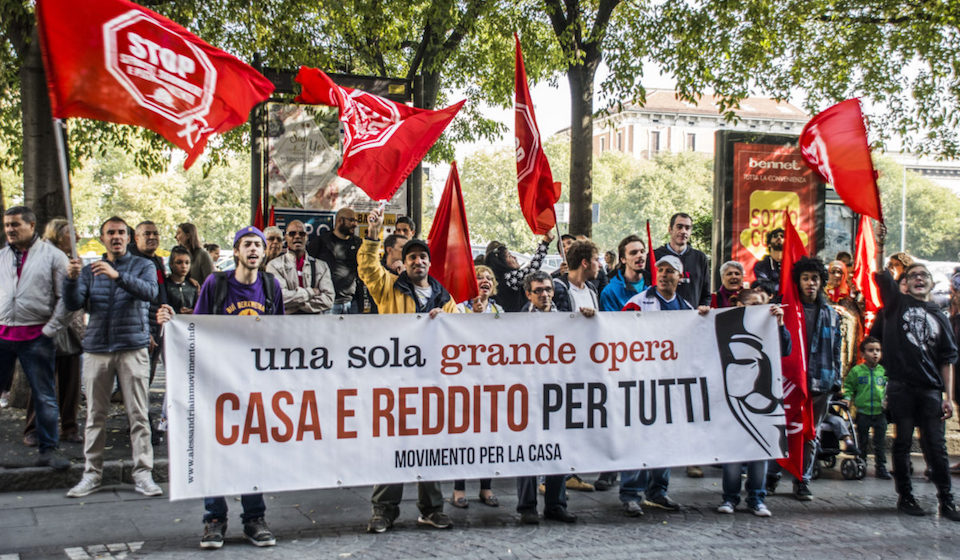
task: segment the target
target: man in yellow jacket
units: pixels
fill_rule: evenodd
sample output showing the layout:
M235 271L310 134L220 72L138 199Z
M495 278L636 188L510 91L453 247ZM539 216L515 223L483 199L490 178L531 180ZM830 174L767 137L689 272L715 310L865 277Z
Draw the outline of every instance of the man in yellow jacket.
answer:
M379 255L381 243L379 237L382 221L381 211L374 211L369 213L367 234L358 252L358 275L367 287L381 314L406 313L428 313L432 319L442 312L456 313L456 303L444 287L429 275L430 254L428 245L422 240L412 239L405 244L402 251L404 270L398 275L392 274L381 265ZM373 512L368 527L368 532L381 533L392 527L399 514L399 505L402 499L403 485L399 484L375 485L371 499ZM439 482L418 482L418 496L417 505L420 512L418 524L443 529L453 527L449 517L443 513L443 497Z

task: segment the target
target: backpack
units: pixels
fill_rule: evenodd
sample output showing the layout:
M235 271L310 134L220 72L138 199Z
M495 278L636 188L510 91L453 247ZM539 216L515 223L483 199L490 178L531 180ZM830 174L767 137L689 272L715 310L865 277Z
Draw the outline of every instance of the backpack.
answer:
M212 310L213 314L222 314L222 310L227 296L227 272L223 271L216 271L213 273L215 277L213 303ZM264 283L263 288L265 299L265 309L272 311L275 297L275 290L274 275L265 271L258 274Z

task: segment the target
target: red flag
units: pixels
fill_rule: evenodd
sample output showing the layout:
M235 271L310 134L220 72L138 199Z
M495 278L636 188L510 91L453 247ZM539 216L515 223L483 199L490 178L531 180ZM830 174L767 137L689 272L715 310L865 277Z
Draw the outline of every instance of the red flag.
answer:
M646 227L648 240L647 255L647 265L650 271L651 285L654 286L657 284L657 269L655 261L649 219L646 222Z
M144 127L156 132L189 154L183 166L188 169L203 150L211 133L225 132L245 122L252 107L268 98L275 86L251 67L228 53L212 47L176 23L156 13L125 0L37 0L36 14L53 114L56 118L82 117Z
M778 463L799 479L803 471L803 447L809 412L806 376L807 362L805 336L805 321L803 307L796 284L793 280L792 267L799 259L807 254L799 235L789 216L788 212L784 210L784 221L785 237L780 278L780 290L784 307L784 323L791 335L792 345L791 354L782 358L784 405L787 427L788 458L778 459Z
M856 241L854 283L864 298L866 315L865 325L869 329L875 319L877 311L882 307L882 300L873 275L877 271L877 248L871 220L867 215L861 215Z
M255 213L252 225L258 229L263 230L264 226L262 203L258 201L256 207Z
M409 174L420 162L461 108L465 100L437 111L411 107L356 89L338 86L323 72L318 69L302 66L296 78L302 87L301 94L294 100L301 103L320 104L339 107L339 119L343 126L343 159L337 175L354 183L374 200L389 200Z
M543 149L528 86L519 37L515 34L515 124L518 190L521 210L531 230L537 235L544 235L556 225L557 220L554 206L559 198L561 191L561 183L553 181L551 170Z
M435 215L428 239L431 257L430 274L446 288L456 302L463 302L475 298L478 294L476 275L471 248L467 221L456 162L452 162L444 191Z
M847 206L856 213L863 214L882 222L882 210L863 117L859 100L855 98L841 102L822 112L809 121L802 131L799 142L803 159L825 182L830 183Z
M276 226L275 214L274 210L274 206L270 206L268 220L266 225L269 226Z

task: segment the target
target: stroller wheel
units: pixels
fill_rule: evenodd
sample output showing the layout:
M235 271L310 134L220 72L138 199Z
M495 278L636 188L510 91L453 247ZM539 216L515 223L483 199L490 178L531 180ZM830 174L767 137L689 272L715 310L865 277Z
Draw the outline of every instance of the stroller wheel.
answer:
M863 475L858 475L860 468L858 468L857 462L853 459L842 459L841 466L841 473L845 480L851 480L863 478ZM863 467L863 472L865 475L865 467Z
M824 467L831 469L836 466L836 455L830 455L823 458Z
M814 480L819 479L821 475L821 468L820 461L815 460L811 475L811 479Z

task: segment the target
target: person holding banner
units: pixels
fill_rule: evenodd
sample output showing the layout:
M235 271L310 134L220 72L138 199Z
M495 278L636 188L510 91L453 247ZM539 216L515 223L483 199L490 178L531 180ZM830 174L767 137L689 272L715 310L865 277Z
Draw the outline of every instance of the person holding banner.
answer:
M524 292L528 300L521 310L523 312L538 313L558 311L553 303L555 282L547 272L536 270L527 275L523 282ZM567 504L565 480L566 476L562 474L544 476L544 518L569 523L576 522L576 515L567 511ZM521 524L539 524L539 517L537 510L537 476L532 476L517 477L517 492L518 496L517 511L521 514ZM580 312L587 317L594 317L595 311L591 308L581 308Z
M357 253L357 271L360 279L367 287L381 314L400 313L427 313L432 319L442 312L457 313L456 303L444 287L429 274L430 264L430 252L428 244L424 241L414 238L404 244L402 255L405 270L398 276L393 275L382 266L379 259L380 245L379 235L382 224L382 210L374 210L369 213L367 235ZM403 492L403 484L375 485L371 499L373 511L367 530L372 533L381 533L392 527L399 514L399 508ZM418 485L418 498L417 505L420 512L417 524L441 529L452 528L452 521L443 511L443 497L439 481L420 481Z
M269 273L260 274L260 266L265 254L266 238L258 228L248 225L235 234L233 253L237 266L234 271L214 273L207 278L200 290L194 314L212 314L256 316L263 315L284 315L284 306L280 282ZM241 495L243 534L254 545L260 547L276 545L276 538L264 520L266 508L262 493ZM223 546L227 523L228 508L225 497L204 497L204 532L199 546L204 549L218 549ZM164 304L158 312L158 323L163 324L172 319L175 313L172 307Z
M667 495L670 476L670 468L657 468L657 469L621 471L620 498L624 514L629 517L637 517L642 516L641 497L645 505L676 512L682 507ZM631 298L624 307L623 311L656 311L691 310L695 308L679 294L679 286L684 274L684 265L678 256L667 253L657 259L657 284ZM709 312L709 307L700 304L697 309L702 315ZM681 227L677 229L681 233L685 230ZM682 222L682 217L676 219Z

